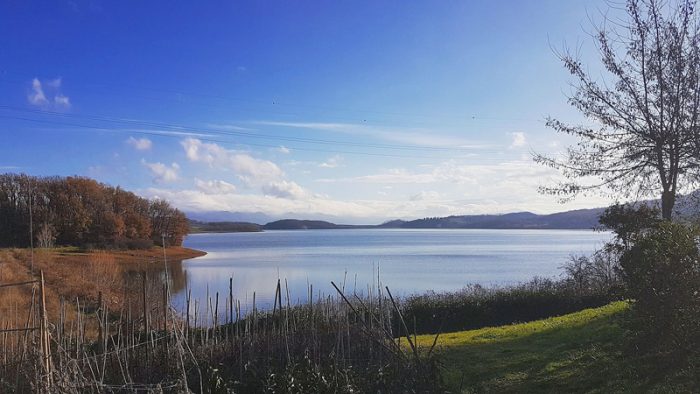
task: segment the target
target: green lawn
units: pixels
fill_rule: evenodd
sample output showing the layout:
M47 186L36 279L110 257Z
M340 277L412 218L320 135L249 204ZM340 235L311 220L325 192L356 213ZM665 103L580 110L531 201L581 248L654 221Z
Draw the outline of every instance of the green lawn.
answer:
M451 392L567 392L638 392L641 388L622 360L623 329L619 325L621 318L628 309L628 303L617 302L599 308L589 309L559 317L514 325L444 334L440 336L436 349L445 369L445 379ZM435 338L431 334L417 337L422 347L429 347Z

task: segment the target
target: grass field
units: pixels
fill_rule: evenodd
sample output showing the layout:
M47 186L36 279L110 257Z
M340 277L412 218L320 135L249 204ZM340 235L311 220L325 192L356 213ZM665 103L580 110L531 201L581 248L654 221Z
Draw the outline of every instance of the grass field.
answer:
M625 302L615 302L602 307L589 309L562 316L520 324L443 334L438 339L436 351L442 363L445 382L450 391L454 393L508 392L591 393L635 393L642 392L665 393L687 393L698 392L698 371L684 370L662 376L644 375L640 377L633 365L640 366L640 360L628 361L635 356L625 353L625 331L622 325L625 314L629 313L629 304ZM435 339L434 335L417 336L417 341L423 349L430 347ZM662 371L660 366L647 366L645 370Z
M444 363L446 383L452 392L625 392L634 391L631 386L633 379L628 368L621 367L622 361L621 344L624 332L619 323L628 306L626 302L616 302L600 308L590 309L558 317L521 324L444 334L440 336L436 350ZM430 346L434 339L433 335L418 336L418 342L423 346Z

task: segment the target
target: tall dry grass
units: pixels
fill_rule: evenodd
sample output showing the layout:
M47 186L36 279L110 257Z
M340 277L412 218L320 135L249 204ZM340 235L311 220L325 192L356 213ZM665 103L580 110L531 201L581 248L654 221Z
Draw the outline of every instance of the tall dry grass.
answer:
M392 331L392 316L401 315L397 305L380 287L365 298L343 294L313 299L304 305L291 306L289 291L278 282L276 288L276 302L272 311L262 312L254 308L247 314L243 315L239 301L228 295L215 294L202 304L188 298L187 303L192 314L180 316L168 306L169 281L158 277L144 275L140 278L141 290L124 299L118 312L109 309L103 296L93 306L80 300L60 300L57 317L51 324L51 367L46 370L41 362L43 355L37 347L33 331L28 341L18 334L13 342L0 348L0 387L17 392L57 392L64 393L97 392L269 392L291 393L322 392L354 393L359 392L433 392L440 383L437 365L429 352L403 346L394 337L403 334L410 343L407 327L400 334ZM36 324L36 304L31 304L29 313L30 325ZM216 306L218 302L225 306L225 313L220 315Z

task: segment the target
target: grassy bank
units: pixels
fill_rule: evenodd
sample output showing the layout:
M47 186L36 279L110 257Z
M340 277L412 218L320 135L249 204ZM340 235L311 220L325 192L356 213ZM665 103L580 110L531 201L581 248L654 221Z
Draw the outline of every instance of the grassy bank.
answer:
M623 320L629 309L627 302L615 302L602 307L588 309L562 316L525 323L442 334L438 340L436 350L443 365L445 383L451 392L594 392L598 393L621 392L692 392L695 383L688 379L689 371L679 371L679 375L671 378L640 377L635 371L639 360L633 361L624 356L625 331L623 327ZM417 336L418 343L429 347L435 339L434 335Z

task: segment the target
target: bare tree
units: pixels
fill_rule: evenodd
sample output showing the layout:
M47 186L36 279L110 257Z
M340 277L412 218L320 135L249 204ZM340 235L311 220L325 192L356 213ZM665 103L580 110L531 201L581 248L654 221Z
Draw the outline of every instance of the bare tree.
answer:
M52 225L48 224L49 223L44 223L40 228L36 236L39 248L52 248L54 245L56 237L55 234L55 230Z
M697 124L700 107L700 30L694 10L695 0L628 0L625 9L627 17L620 21L606 18L593 34L606 74L595 79L575 54L568 50L558 54L575 81L569 102L595 126L567 124L550 117L546 123L556 131L578 137L578 145L569 147L563 159L535 153L535 161L558 169L568 180L557 185L542 187L540 191L568 198L587 192L609 193L619 198L661 196L663 219L671 219L677 194L697 184L700 173L700 131Z

